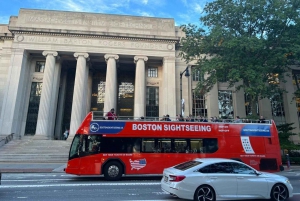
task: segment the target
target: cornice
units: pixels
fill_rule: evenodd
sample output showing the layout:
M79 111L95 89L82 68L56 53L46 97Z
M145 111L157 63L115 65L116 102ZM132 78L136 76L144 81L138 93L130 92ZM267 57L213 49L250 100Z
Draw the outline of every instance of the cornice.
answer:
M26 31L22 31L10 30L14 35L17 34L37 35L50 36L57 36L76 37L91 38L110 39L126 40L139 41L145 41L158 42L177 43L181 40L180 39L179 37L173 37L170 39L169 39L166 37L157 38L149 36L134 35L130 36L123 36L119 35L113 36L108 36L99 34L91 33L87 34L69 33L65 33L45 32Z
M14 38L14 36L0 36L0 40L4 40L2 41L7 40L13 40Z

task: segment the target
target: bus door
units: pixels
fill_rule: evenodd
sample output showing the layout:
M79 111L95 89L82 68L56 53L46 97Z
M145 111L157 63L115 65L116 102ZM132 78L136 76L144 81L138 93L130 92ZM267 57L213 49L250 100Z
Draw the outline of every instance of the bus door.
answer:
M79 169L80 174L89 175L98 175L100 174L101 166L101 158L99 155L101 148L100 143L101 145L101 140L102 136L100 135L81 135L80 143L79 156L80 159L78 164L80 168Z

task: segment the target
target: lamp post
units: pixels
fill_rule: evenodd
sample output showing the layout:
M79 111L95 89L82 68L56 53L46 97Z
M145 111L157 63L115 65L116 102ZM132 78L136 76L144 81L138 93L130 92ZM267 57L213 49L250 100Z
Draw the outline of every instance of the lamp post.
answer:
M185 74L185 76L188 77L190 76L189 71L189 66L187 66L183 72L180 72L180 102L181 100L180 105L180 113L183 117L183 106L182 99L183 101L182 96L182 76L184 72Z

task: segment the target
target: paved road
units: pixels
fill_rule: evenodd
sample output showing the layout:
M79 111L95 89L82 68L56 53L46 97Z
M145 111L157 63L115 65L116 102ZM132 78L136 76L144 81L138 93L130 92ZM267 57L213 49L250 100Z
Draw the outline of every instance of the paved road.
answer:
M145 178L129 177L124 178L122 181L116 182L111 182L105 181L103 177L81 177L59 173L17 173L13 174L3 174L2 183L0 187L0 200L3 201L19 200L50 201L54 200L75 201L103 200L104 201L161 201L179 201L180 199L171 197L171 196L161 191L160 186L160 177ZM287 201L300 201L300 188L299 184L300 176L290 175L291 183L297 187L295 189L296 195L292 198Z

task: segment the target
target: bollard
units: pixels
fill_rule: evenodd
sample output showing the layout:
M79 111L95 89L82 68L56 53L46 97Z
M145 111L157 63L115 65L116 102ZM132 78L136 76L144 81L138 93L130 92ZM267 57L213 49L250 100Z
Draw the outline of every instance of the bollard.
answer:
M1 184L1 179L2 173L0 171L0 186Z
M287 169L290 169L290 161L289 154L286 154L287 165Z

